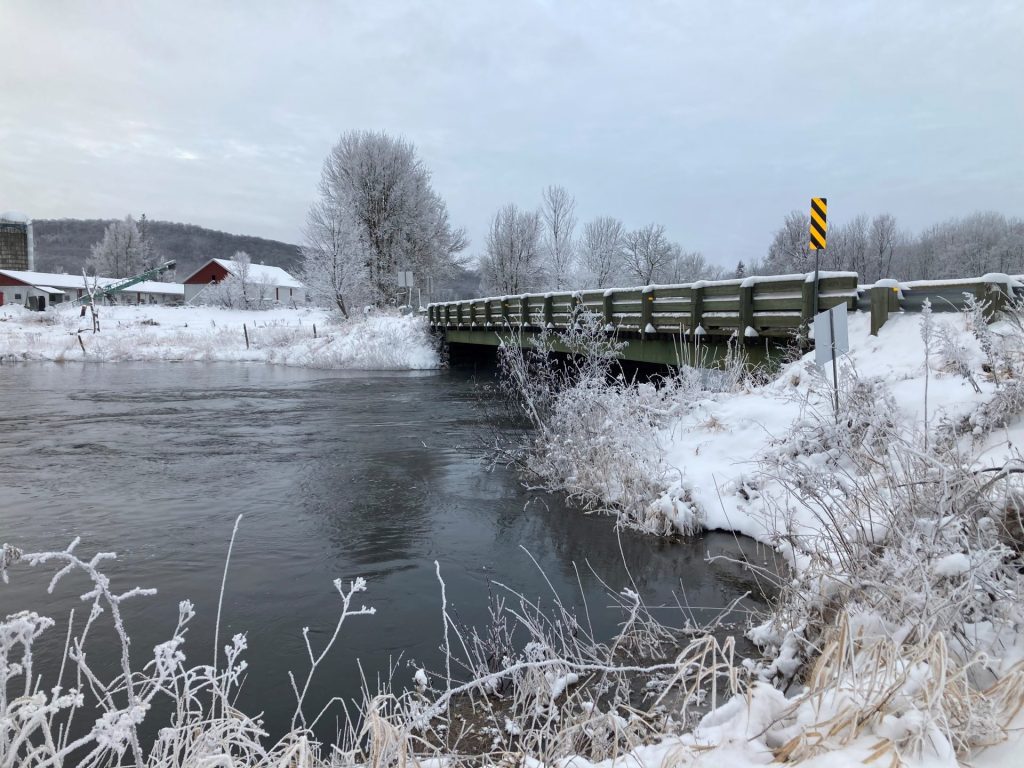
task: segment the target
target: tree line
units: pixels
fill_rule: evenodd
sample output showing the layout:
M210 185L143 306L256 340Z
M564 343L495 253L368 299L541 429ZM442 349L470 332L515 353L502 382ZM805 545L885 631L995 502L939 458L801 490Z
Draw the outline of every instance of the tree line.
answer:
M830 224L826 249L820 252L821 269L857 272L863 284L890 277L906 280L946 279L976 276L994 272L1024 274L1024 220L993 212L977 212L933 225L916 234L904 230L893 215L884 213L871 217L861 213L844 222ZM809 213L792 210L775 234L764 259L743 266L743 270L758 274L780 274L812 271L816 255L808 247Z
M444 200L431 187L430 174L409 142L382 132L353 131L343 134L324 162L316 200L307 214L303 252L303 278L314 297L347 315L354 304L390 305L405 299L397 278L400 272L413 271L418 285L429 288L463 277L473 261L462 253L469 247L464 229L451 225ZM708 262L700 252L687 251L668 237L664 226L655 222L631 231L617 217L600 216L578 227L575 198L564 188L553 184L542 190L540 205L528 210L509 202L492 216L481 254L475 260L481 276L481 291L504 294L586 287L598 288L627 283L680 282L721 277L723 269Z
M33 222L35 234L36 267L39 271L79 273L93 257L92 246L106 239L106 232L115 222L121 231L115 239L140 241L144 230L150 253L142 257L142 262L176 260L178 279L189 274L211 258L230 259L237 251L246 251L255 263L272 264L293 272L298 268L301 258L299 247L293 244L253 236L232 234L189 224L155 220L138 216L119 220L71 219L37 219ZM128 248L126 254L129 258L125 268L135 268L138 252L137 248ZM99 274L112 277L126 276L118 268L117 273L100 270ZM131 228L132 224L139 230L137 239L133 233L124 233L124 227Z

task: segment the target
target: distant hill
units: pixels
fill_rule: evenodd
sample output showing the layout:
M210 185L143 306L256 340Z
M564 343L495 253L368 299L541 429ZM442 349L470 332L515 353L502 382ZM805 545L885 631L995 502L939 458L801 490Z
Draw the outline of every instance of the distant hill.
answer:
M173 259L177 261L176 280L181 280L211 258L230 258L238 251L246 251L254 264L262 263L281 267L295 274L302 260L298 245L251 236L231 234L194 225L159 221L147 221L148 235L162 261ZM92 245L102 239L105 229L112 220L78 219L37 219L33 221L35 246L35 267L37 271L80 273L90 254Z

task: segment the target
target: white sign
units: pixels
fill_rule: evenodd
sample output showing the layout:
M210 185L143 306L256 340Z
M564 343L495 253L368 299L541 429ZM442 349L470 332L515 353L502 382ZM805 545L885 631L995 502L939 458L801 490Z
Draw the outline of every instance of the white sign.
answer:
M413 272L409 271L397 271L397 281L398 287L405 288L409 288L414 287Z
M845 302L829 310L818 314L814 319L813 327L815 346L815 361L817 365L821 366L849 351L847 308Z

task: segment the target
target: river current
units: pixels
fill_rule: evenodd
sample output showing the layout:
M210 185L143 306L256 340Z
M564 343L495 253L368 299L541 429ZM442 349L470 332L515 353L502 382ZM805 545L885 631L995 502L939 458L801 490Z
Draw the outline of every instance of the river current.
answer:
M603 585L636 588L674 624L684 621L675 603L686 600L700 622L753 586L743 570L726 562L706 563L707 554L737 554L741 543L723 533L675 543L615 530L609 517L583 515L559 497L526 491L514 471L481 461L495 430L508 427L481 405L479 386L470 372L358 373L230 364L0 365L0 539L29 551L60 549L80 535L79 552L116 551L119 558L106 569L118 588L156 587L159 594L125 604L136 664L151 656L153 646L171 636L180 599L192 599L198 614L188 633L185 652L193 663L209 663L223 565L234 520L243 514L228 573L221 632L222 644L236 632L247 632L249 669L238 706L264 712L267 729L279 736L295 708L286 670L304 674L308 664L301 632L307 626L316 649L330 636L341 604L331 580L364 577L369 584L360 601L376 608L376 615L351 619L315 681L308 709L315 712L331 696L356 697L360 687L360 667L370 681L392 675L396 688L410 685L415 664L438 667L442 628L435 560L445 582L449 610L463 624L486 624L489 592L499 583L549 605L553 587L567 605L587 606L597 634L608 638L620 620ZM28 608L59 620L42 644L36 672L53 674L72 607L82 619L82 579L63 581L52 596L44 588L53 568L33 572L21 565L0 588L0 616ZM114 646L98 641L89 656L99 668L114 668Z

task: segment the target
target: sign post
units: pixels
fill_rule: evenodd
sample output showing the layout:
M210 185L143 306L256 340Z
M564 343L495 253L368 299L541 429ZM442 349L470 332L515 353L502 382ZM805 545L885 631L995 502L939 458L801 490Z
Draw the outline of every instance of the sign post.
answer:
M414 279L413 272L409 271L398 271L396 276L398 287L407 289L407 305L411 306L411 292L414 285Z
M826 249L827 215L827 197L811 198L809 237L809 248L815 252L814 286L813 297L813 309L812 316L817 316L819 308L819 279L820 251Z
M824 312L817 314L814 319L815 363L821 368L827 361L831 360L834 386L834 407L836 416L838 420L839 407L837 358L849 351L847 307L845 302Z

